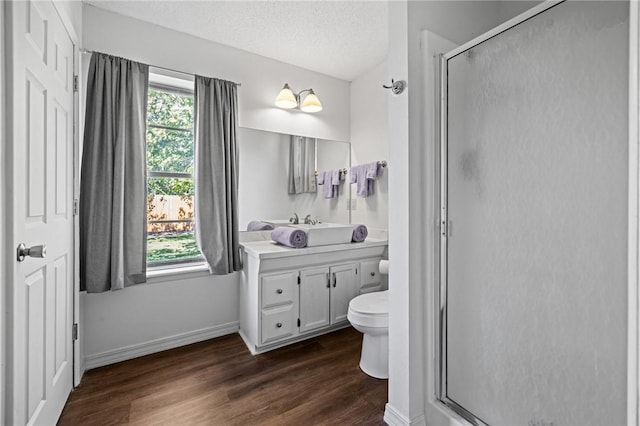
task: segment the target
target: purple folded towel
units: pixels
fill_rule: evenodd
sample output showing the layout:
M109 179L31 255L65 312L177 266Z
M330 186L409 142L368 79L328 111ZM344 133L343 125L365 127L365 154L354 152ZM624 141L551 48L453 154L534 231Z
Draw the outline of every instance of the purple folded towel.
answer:
M306 247L307 243L307 233L302 229L292 227L282 226L283 227L278 227L271 232L271 239L276 242L280 244L288 246L294 248L302 248Z
M266 222L255 220L248 222L247 229L247 231L255 231L272 230L274 229L273 225L270 224Z
M354 224L353 227L352 242L363 242L366 238L368 234L368 231L366 225L362 224Z

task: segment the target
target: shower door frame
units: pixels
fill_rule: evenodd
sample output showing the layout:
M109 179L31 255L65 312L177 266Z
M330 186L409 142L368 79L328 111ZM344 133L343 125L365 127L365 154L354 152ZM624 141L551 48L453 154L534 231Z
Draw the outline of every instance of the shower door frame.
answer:
M629 159L628 182L628 257L627 262L628 306L627 374L627 425L640 425L640 284L640 84L640 5L638 0L629 0L629 126L628 153ZM440 170L436 175L440 178L439 211L439 228L440 240L436 286L437 302L435 325L435 389L436 402L444 405L451 412L453 418L460 416L473 425L487 424L463 407L447 397L447 348L446 344L447 328L447 240L448 234L447 199L447 88L447 64L449 60L498 35L568 0L547 0L484 34L447 53L440 55L439 62L439 88Z

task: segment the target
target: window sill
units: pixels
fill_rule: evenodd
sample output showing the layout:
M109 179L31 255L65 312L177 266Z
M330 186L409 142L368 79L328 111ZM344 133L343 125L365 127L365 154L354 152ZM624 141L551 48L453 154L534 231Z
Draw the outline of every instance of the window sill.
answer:
M201 277L210 275L207 264L203 262L195 263L180 265L158 266L149 268L146 275L147 279L147 283L173 281L185 279Z

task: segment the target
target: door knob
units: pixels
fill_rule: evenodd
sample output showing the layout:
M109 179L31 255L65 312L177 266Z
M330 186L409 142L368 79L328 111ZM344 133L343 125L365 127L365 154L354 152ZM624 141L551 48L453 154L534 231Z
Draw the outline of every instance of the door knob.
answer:
M17 249L17 261L20 262L24 261L27 256L33 257L42 258L46 257L46 245L40 245L34 246L27 248L24 243L20 243Z

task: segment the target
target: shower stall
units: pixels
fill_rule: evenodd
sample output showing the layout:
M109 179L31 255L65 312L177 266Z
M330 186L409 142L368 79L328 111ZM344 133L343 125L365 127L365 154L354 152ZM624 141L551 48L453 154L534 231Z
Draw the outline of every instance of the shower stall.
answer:
M574 425L620 425L628 423L628 374L637 374L630 365L629 308L630 294L629 274L637 269L637 261L630 261L633 210L637 156L630 143L629 125L630 71L630 3L623 1L566 1L543 6L441 57L440 186L440 236L436 397L472 424L547 426Z

